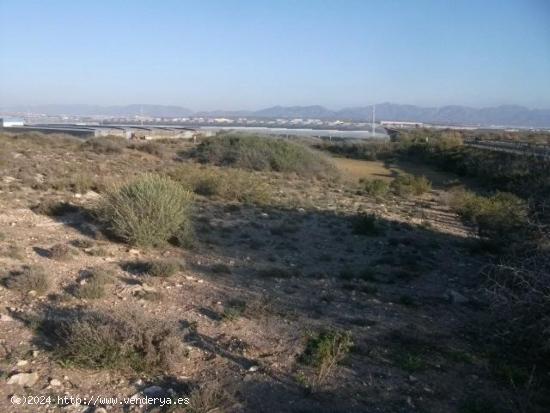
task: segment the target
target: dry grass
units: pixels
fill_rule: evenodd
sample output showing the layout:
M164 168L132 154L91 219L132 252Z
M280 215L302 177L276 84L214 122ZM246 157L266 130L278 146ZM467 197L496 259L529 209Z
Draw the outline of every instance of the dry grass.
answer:
M88 368L115 369L129 369L142 372L153 373L162 370L168 370L181 361L184 354L181 338L177 334L177 327L168 323L151 319L136 310L118 314L81 310L52 310L39 323L38 330L50 341L53 354L62 364Z
M34 266L32 267L25 267L20 271L12 272L8 278L4 280L6 287L24 293L28 293L33 291L39 295L45 294L50 289L50 280L49 278L41 267Z

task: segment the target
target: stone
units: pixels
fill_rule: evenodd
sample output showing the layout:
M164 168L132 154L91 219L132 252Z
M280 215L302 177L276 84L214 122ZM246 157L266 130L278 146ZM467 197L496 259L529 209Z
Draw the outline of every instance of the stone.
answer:
M10 322L15 320L10 316L6 314L1 314L0 317L0 322Z
M258 371L259 367L260 366L255 365L253 366L252 366L247 370L250 372L254 372Z
M56 379L51 379L49 383L51 386L56 387L63 385L62 384L62 382L60 380Z
M25 387L30 387L34 385L38 381L39 377L38 373L35 372L31 373L17 373L10 376L7 382L8 385L17 385Z
M24 366L28 364L28 361L26 360L20 360L17 362L17 366L20 367Z

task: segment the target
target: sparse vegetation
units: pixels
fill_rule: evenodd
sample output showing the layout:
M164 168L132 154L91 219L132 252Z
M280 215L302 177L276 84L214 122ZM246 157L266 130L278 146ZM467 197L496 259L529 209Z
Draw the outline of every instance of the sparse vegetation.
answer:
M90 151L99 154L120 154L126 146L127 142L125 138L118 137L114 136L107 136L105 137L99 137L88 140L81 144L82 149Z
M503 240L517 237L519 231L523 230L527 222L528 212L526 203L522 200L513 194L500 192L488 197L480 196L464 190L457 190L452 193L450 203L454 210L467 222L476 227L477 232L480 236Z
M238 134L221 134L215 137L207 139L198 147L194 155L200 162L218 165L225 165L257 171L271 171L293 173L303 176L325 177L336 175L336 169L325 156L310 149L303 145L291 141L254 135Z
M431 189L431 184L427 178L423 176L415 176L408 174L400 174L394 179L390 185L392 189L397 195L406 196L411 194L418 196L423 194Z
M42 268L37 266L27 266L22 268L22 270L12 272L4 281L6 287L26 294L32 291L39 295L45 294L50 289L50 279Z
M150 276L157 277L171 277L180 270L180 265L177 261L173 260L158 260L151 262L148 266L147 272Z
M84 280L85 282L84 284L80 284L75 291L75 296L82 299L98 299L103 297L105 293L105 284L99 279L95 278L91 278L88 280Z
M227 302L224 309L222 316L224 320L229 321L234 321L241 317L246 309L246 303L244 300L236 299L232 299Z
M366 194L371 196L378 197L382 197L388 193L389 187L388 183L380 179L361 179L360 182L362 191Z
M52 346L51 350L57 359L66 365L72 365L77 367L111 369L131 369L137 371L150 373L171 368L176 363L181 360L184 353L182 348L181 339L177 334L177 328L159 320L151 320L142 313L130 312L122 314L116 314L101 312L73 310L58 314L54 311L49 314L39 323L38 330L51 341Z
M59 243L61 244L56 244L54 245L48 250L48 254L49 258L56 260L66 260L70 258L73 252L68 245Z
M190 221L192 197L189 192L176 182L162 175L145 174L133 181L113 189L104 196L103 201L97 214L100 219L104 221L112 233L128 243L143 246L157 246L162 245L185 227L191 225Z
M316 371L316 375L311 384L313 388L324 384L334 372L337 364L343 361L352 348L353 342L350 332L326 331L315 335L308 337L305 350L300 357L300 361L305 364L315 367Z
M204 166L199 167L193 164L186 164L169 171L169 175L175 180L179 182L187 189L199 195L210 197L218 197L227 200L253 204L267 204L271 198L271 189L267 183L262 178L251 172L234 169L223 169L214 167Z

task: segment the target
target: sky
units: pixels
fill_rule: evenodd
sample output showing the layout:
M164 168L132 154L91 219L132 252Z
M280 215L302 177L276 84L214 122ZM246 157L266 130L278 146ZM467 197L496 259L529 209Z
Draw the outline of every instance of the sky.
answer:
M75 104L123 105L140 103L177 105L196 110L216 110L256 109L277 105L323 105L331 109L385 102L431 106L455 104L482 107L516 103L532 108L550 108L550 0L332 0L250 0L201 1L165 0L81 0L60 1L0 0L0 105Z

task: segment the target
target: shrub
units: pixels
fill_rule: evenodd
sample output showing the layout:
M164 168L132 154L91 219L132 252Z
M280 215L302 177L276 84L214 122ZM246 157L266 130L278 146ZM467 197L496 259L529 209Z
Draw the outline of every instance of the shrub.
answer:
M324 383L333 373L336 367L347 355L350 351L353 345L351 332L325 331L318 334L308 337L305 349L300 357L300 361L305 364L315 367L317 371L316 377L311 384L315 387Z
M48 291L50 287L50 282L49 278L41 267L24 267L21 271L14 272L4 281L7 288L13 289L23 293L27 293L34 290L37 294L42 295Z
M237 299L233 299L228 301L228 302L224 309L223 315L223 319L227 321L234 321L240 317L246 309L246 302L242 300Z
M48 252L49 258L56 260L67 260L71 255L73 251L72 251L68 245L64 244L56 244L50 248Z
M75 292L75 296L82 299L98 299L103 297L105 293L105 284L102 280L95 278L91 278L88 280L86 280L86 283L79 285Z
M189 403L185 408L185 412L190 413L200 413L217 412L215 411L223 412L232 405L234 404L234 400L224 388L221 383L214 381L194 388L189 395Z
M423 176L415 176L408 174L400 174L393 180L390 186L394 192L398 195L404 196L412 194L417 196L423 194L431 189L431 184L429 180Z
M450 203L451 207L467 222L475 226L479 235L499 240L510 239L517 235L517 231L522 229L527 224L528 212L526 203L521 199L514 195L509 193L499 192L489 197L480 196L464 190L458 190L451 193Z
M149 263L148 267L147 272L150 276L157 277L169 277L173 275L178 271L179 271L180 267L179 263L173 260L157 260Z
M103 284L110 284L114 282L115 280L115 276L113 271L109 269L103 268L99 267L101 268L93 268L89 273L89 278Z
M376 236L384 234L384 229L382 225L379 221L375 214L366 214L360 214L354 217L352 221L352 231L354 234L361 235Z
M388 183L380 179L375 179L371 180L367 179L361 179L360 182L363 191L368 195L376 197L381 197L387 194L389 187Z
M139 144L133 143L129 145L128 146L129 149L132 149L147 153L153 155L160 157L162 157L163 153L162 149L162 145L157 142L146 142L148 143L143 143Z
M149 319L143 313L131 312L119 314L81 310L58 310L46 315L39 323L38 330L48 339L55 357L66 365L73 365L79 367L108 369L127 368L142 372L154 372L166 369L181 360L183 353L181 340L177 334L178 328L163 321Z
M312 176L321 177L334 176L337 170L324 155L298 143L266 136L239 134L222 134L212 138L207 139L199 145L194 154L201 162L219 165L227 165L240 168L262 171L293 172L303 176Z
M267 183L254 174L249 172L237 170L220 169L211 167L199 167L187 164L180 167L169 172L170 176L175 180L179 182L187 189L197 194L210 197L217 196L226 200L255 204L265 204L270 200L271 196L270 189Z
M125 138L113 136L107 136L105 137L99 137L90 139L82 143L81 146L84 150L87 150L99 154L120 154L126 146L127 142Z
M108 228L114 235L131 244L146 246L158 246L163 244L185 227L190 225L190 209L192 201L191 194L179 184L164 176L151 174L146 174L133 181L107 192L99 209L98 216L107 224Z

